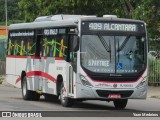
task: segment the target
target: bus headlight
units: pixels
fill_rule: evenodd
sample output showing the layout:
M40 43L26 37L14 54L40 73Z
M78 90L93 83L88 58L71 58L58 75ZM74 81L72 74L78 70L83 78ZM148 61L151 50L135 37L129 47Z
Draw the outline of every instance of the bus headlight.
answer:
M143 80L138 84L137 88L139 88L144 87L147 83L147 76L143 77Z
M92 87L91 83L82 75L79 75L81 81L84 86Z

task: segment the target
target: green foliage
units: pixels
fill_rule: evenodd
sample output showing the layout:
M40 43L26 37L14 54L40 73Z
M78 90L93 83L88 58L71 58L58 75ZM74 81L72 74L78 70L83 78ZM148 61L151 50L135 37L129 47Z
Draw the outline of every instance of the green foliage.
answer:
M25 18L25 21L33 21L36 17L41 16L51 15L58 14L74 14L93 15L102 16L105 14L115 14L123 17L123 8L122 6L123 2L120 2L116 0L109 1L101 0L92 0L92 2L89 0L44 0L20 0L20 1L18 4L21 11L21 15L23 14Z
M155 40L153 41L149 41L149 50L160 51L160 41L159 40Z
M11 24L18 23L22 23L26 21L22 20L13 20L15 19L7 21L7 25L9 26ZM6 24L6 22L0 22L0 26L5 26Z
M7 8L8 20L18 19L21 20L24 18L21 18L21 16L19 16L19 14L18 1L20 0L7 0ZM6 17L5 14L5 0L0 0L0 22L5 22Z
M149 34L149 38L153 38L153 39L157 38L160 34L159 30L158 32L158 26L159 28L158 24L160 21L160 1L158 0L139 0L137 6L134 11L133 14L133 18L143 20L147 23L147 27Z
M6 24L6 22L0 22L0 26L5 26Z
M4 79L0 74L0 84L2 84L4 80Z
M38 15L39 15L40 10L38 8L38 4L37 6L36 0L20 0L22 1L18 2L18 5L20 9L20 15L24 17L26 22L33 21L37 16Z

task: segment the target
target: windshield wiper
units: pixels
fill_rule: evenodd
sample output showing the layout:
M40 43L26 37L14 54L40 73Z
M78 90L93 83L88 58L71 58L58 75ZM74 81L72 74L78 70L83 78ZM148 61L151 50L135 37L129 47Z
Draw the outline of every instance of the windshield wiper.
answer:
M121 46L119 47L117 51L119 52L120 51L124 48L129 39L131 35L128 35L125 39Z
M106 51L110 53L110 63L111 61L111 48L110 39L109 41L109 45L107 44L105 40L99 32L98 34L97 34L102 44L106 50Z
M111 52L110 47L106 42L105 40L99 32L98 35L98 36L102 44L106 50L107 52ZM110 45L110 42L109 43Z

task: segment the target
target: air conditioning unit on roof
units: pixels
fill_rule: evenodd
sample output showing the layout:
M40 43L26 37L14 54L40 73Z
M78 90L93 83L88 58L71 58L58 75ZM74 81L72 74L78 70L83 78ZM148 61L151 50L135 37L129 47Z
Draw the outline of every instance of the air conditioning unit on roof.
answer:
M117 18L117 16L115 15L103 15L103 18Z

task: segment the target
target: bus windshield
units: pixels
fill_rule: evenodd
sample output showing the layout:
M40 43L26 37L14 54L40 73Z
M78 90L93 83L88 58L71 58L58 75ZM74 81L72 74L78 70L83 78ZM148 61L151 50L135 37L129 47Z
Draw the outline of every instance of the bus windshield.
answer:
M144 70L146 63L145 65L146 59L145 54L145 36L125 35L120 36L116 36L102 35L99 34L95 35L82 35L81 48L81 65L86 69L92 72L101 73L121 73L119 74L128 73L136 73L141 71Z

